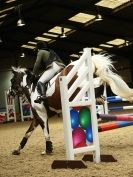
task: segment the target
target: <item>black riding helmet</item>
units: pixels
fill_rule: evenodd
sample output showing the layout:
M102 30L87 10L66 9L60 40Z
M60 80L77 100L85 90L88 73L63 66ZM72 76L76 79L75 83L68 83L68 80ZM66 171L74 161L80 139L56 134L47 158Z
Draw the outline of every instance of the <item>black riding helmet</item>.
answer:
M37 42L36 50L37 48L37 50L40 49L38 50L43 49L48 49L48 45L47 42L44 42L41 41Z

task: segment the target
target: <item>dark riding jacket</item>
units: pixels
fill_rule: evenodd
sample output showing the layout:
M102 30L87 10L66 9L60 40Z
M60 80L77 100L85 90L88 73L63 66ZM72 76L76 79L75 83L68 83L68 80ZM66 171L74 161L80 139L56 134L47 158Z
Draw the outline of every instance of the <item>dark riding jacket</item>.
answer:
M33 69L33 73L36 75L41 73L42 72L46 70L50 67L51 67L53 62L55 62L62 68L66 67L65 66L60 58L53 50L49 49L40 49L38 52L36 61Z

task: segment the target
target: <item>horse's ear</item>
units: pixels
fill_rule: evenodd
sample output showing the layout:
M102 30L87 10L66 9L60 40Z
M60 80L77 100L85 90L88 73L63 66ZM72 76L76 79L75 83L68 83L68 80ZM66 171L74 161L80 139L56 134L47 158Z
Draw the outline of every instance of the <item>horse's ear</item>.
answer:
M16 71L16 69L13 65L11 68L12 73L15 73Z

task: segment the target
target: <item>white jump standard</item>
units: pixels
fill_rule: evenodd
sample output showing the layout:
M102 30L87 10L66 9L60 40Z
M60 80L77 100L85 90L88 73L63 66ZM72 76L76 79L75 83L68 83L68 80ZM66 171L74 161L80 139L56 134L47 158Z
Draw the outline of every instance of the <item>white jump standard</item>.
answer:
M83 54L79 60L79 62L75 65L67 76L64 76L60 77L60 86L61 94L62 110L63 114L64 130L64 134L66 146L66 150L67 162L72 162L71 159L78 167L79 163L82 167L81 163L74 161L74 155L78 153L82 153L91 151L92 153L93 151L93 159L96 163L100 162L100 150L98 133L97 124L96 108L94 92L93 76L91 58L91 50L87 48L85 48ZM91 114L92 119L91 119L93 135L93 143L84 147L74 148L73 147L72 131L71 124L70 112L71 108L79 106L81 107L86 106L90 106ZM68 88L68 84L77 73L77 72L82 66L82 75L78 76L74 83L73 84L70 88ZM80 86L80 90L79 92L72 101L68 101L70 100L70 98L77 88L79 88L80 83L83 81L83 78L86 78L86 84L85 82L83 86ZM88 101L84 98L86 94L87 92L88 97ZM74 165L71 166L74 167Z

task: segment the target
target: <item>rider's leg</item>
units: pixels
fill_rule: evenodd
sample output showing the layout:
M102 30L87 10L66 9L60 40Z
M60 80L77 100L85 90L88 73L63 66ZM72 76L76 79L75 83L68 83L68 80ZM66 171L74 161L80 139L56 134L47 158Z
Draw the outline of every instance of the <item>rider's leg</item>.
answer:
M60 72L61 67L59 66L54 62L53 61L52 67L45 71L41 77L40 78L37 85L37 89L40 96L41 97L37 97L37 100L36 98L35 103L41 103L41 101L43 101L46 97L46 88L45 83L49 81L59 70Z
M61 67L54 62L53 62L51 67L43 73L44 74L40 77L39 81L45 84L47 82L57 73L61 70Z
M46 91L47 89L45 83L49 80L54 76L55 72L52 67L50 68L44 72L40 79L38 81L37 86L37 90L40 96L38 97L37 98L34 102L37 103L41 103L41 101L43 101L46 97Z

